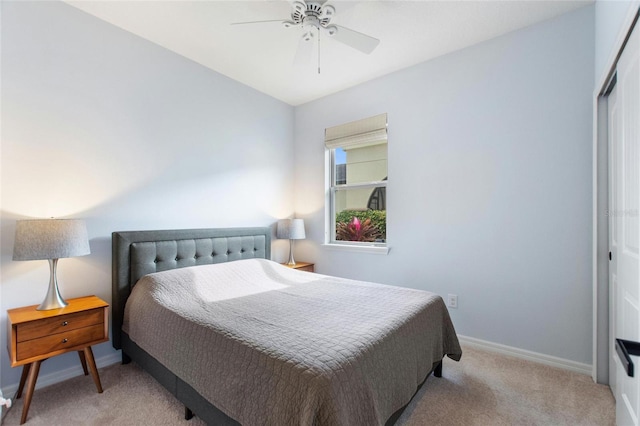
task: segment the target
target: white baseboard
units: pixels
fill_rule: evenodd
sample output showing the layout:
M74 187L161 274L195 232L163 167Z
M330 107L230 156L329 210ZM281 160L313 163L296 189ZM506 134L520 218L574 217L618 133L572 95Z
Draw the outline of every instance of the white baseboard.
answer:
M592 372L592 365L577 362L535 352L508 346L465 336L458 335L459 340L462 345L465 345L522 359L583 374L591 376Z
M36 390L84 374L82 367L79 363L77 365L63 370L57 371L44 375L39 375L36 384ZM121 362L121 352L119 351L95 359L97 368L101 368ZM11 385L7 386L2 389L2 393L8 398L13 398L19 387L19 382Z

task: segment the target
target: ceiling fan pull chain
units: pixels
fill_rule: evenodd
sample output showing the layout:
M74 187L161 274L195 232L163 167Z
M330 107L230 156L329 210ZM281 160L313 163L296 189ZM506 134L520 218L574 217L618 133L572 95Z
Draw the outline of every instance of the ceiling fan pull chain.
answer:
M320 31L318 28L318 73L320 76L320 42L321 36Z

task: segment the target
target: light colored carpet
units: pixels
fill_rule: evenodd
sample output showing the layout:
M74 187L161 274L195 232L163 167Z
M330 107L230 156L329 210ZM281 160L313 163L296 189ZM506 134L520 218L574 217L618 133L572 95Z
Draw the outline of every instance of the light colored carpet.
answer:
M459 363L446 359L442 378L429 378L396 423L403 426L432 425L615 425L615 403L608 386L594 384L590 377L464 346L462 359ZM185 422L183 406L135 364L113 365L100 370L104 393L97 394L91 378L82 376L35 391L26 425L32 426L71 425L170 425L201 426L205 424L198 417ZM4 424L8 426L19 424L22 408L22 399L16 401L5 417Z

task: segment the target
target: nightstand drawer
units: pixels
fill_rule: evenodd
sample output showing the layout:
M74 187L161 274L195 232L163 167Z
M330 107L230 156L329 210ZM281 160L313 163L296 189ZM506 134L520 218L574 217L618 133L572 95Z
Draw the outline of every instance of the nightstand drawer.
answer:
M22 323L17 325L17 342L22 342L47 336L52 334L63 333L77 329L83 328L91 325L102 324L104 320L104 313L103 309L99 308L88 311L74 313Z
M298 262L294 264L292 264L282 263L282 265L292 269L297 269L295 270L310 272L315 272L315 267L314 263L302 262Z
M297 270L301 271L314 272L314 265L312 264L310 265L308 265L296 268Z
M76 346L87 345L92 342L98 341L104 339L104 325L101 323L95 325L52 335L17 343L17 361L46 354L60 350L64 350L68 348L72 348Z

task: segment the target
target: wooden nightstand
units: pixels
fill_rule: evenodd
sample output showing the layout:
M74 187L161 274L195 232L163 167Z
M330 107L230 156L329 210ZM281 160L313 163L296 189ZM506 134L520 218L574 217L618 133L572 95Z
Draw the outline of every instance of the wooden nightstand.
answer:
M103 393L91 346L100 343L108 341L108 303L95 296L69 299L65 308L41 311L36 310L37 305L8 310L8 349L12 367L24 365L16 398L20 398L26 381L27 387L21 420L21 425L26 421L41 363L48 358L72 351L77 351L85 374L90 371L98 392Z
M314 264L312 263L302 262L298 262L294 265L290 265L285 263L282 264L285 266L295 269L303 271L311 272L315 272L314 269Z

